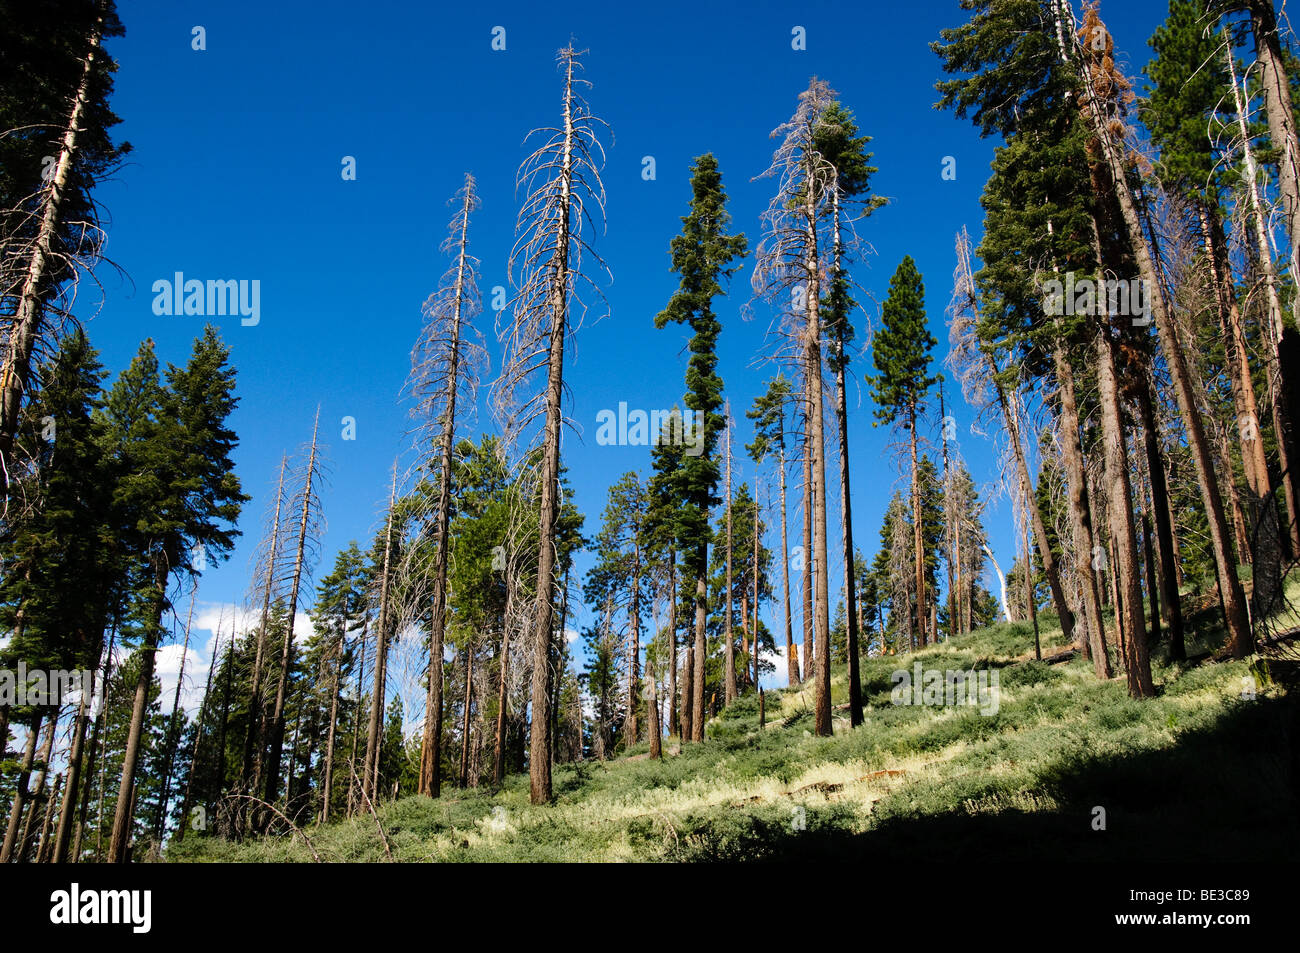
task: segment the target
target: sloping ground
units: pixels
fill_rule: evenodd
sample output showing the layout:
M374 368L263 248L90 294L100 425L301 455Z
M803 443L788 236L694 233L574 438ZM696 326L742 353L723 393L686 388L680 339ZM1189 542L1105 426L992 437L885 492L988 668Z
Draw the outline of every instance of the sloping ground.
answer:
M194 837L167 852L171 862L396 861L656 861L796 859L957 860L976 862L1052 857L1067 859L1294 859L1300 844L1295 798L1297 776L1295 664L1238 661L1155 667L1160 697L1140 702L1128 698L1122 677L1100 684L1080 658L1053 665L1033 660L1032 635L1024 625L1002 624L923 652L865 662L862 676L868 707L865 725L850 731L846 710L837 709L834 738L812 736L811 690L769 694L767 726L760 729L756 699L746 698L708 725L709 740L655 762L642 757L644 744L619 761L556 767L554 805L531 807L526 776L511 777L500 792L449 790L437 801L415 795L385 805L373 816L239 844ZM997 672L997 704L972 705L893 705L891 673L919 662L927 669ZM1059 628L1044 630L1044 657L1062 650ZM847 694L841 670L833 683L833 701L842 705Z

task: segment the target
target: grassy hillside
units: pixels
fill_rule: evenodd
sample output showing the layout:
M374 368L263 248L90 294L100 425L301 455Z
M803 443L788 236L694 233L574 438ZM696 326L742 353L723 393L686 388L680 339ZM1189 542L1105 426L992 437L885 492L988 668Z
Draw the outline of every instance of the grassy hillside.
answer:
M769 694L766 728L760 728L756 699L746 698L709 724L707 741L679 752L674 738L661 761L650 761L643 745L618 760L556 767L554 806L531 807L526 776L511 777L499 792L447 790L437 801L415 795L381 806L377 815L240 844L195 837L168 851L168 861L309 861L376 861L404 861L677 861L835 858L1008 860L1059 856L1065 859L1246 859L1294 857L1300 842L1294 794L1297 777L1296 693L1292 664L1202 661L1175 667L1154 660L1160 697L1140 702L1128 698L1122 677L1100 684L1081 658L1053 665L1032 660L1032 636L1025 625L1002 624L920 653L865 662L862 675L868 707L865 725L850 731L846 711L837 708L834 738L812 736L811 690ZM997 670L1000 682L997 714L983 715L975 708L892 705L891 672L919 661L927 668ZM1044 656L1062 648L1059 628L1044 630ZM833 680L834 703L845 702L844 672ZM1093 830L1096 807L1105 808L1106 830ZM1243 687L1254 685L1255 698L1243 698ZM1189 654L1206 650L1193 640Z

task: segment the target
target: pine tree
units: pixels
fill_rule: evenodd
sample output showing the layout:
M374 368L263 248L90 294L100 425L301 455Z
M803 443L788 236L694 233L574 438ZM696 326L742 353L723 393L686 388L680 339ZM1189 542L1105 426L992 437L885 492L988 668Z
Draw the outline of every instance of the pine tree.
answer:
M20 660L33 670L96 670L100 665L106 619L121 567L112 502L115 472L103 455L104 425L97 415L101 406L100 389L104 374L96 353L82 332L74 331L64 341L45 375L45 384L26 406L15 446L30 464L16 490L34 502L28 513L0 543L0 562L6 569L0 581L0 625L12 635L0 653L0 666L12 670ZM75 804L82 781L80 772L89 698L80 699L72 729L65 802ZM0 738L7 739L9 722L16 716L26 721L31 737L50 713L39 710L15 711L7 704L0 707ZM26 799L25 784L17 785L4 854L10 855ZM66 854L70 832L64 807L54 853L61 860Z
M840 499L842 526L842 555L845 589L850 720L855 727L863 722L863 705L858 664L858 614L853 565L852 510L850 489L846 376L849 363L848 347L853 337L851 315L857 304L852 300L847 266L858 242L852 224L884 204L884 198L869 193L870 176L877 170L869 164L872 154L866 151L869 136L859 136L852 112L837 102L827 109L813 131L817 148L834 170L830 195L832 230L832 261L829 292L824 303L827 333L831 342L830 367L835 375L835 411L839 441Z
M141 660L114 819L110 858L113 862L125 862L131 837L133 792L153 674L154 654L162 639L162 616L169 607L166 584L173 570L196 576L208 558L219 559L231 549L239 532L234 528L245 498L230 458L237 439L226 423L238 400L234 395L234 370L227 363L229 351L210 325L196 342L186 367L168 367L166 389L159 388L151 349L146 346L132 366L136 374L126 379L128 389L138 382L145 395L154 394L153 421L142 421L121 448L118 502L136 518L127 543L139 559L138 594L133 614L141 645ZM125 421L112 419L109 430L117 430ZM109 411L116 409L110 394Z
M775 452L779 480L784 627L786 642L787 678L792 687L800 682L799 659L793 643L793 636L789 571L789 550L787 538L786 464L786 413L793 396L789 381L781 374L768 382L766 391L755 399L754 405L745 415L755 422L755 440L746 447L754 463L761 464L768 455Z
M875 418L878 423L900 426L907 431L910 459L909 478L912 508L915 603L913 630L918 636L919 645L924 646L930 641L922 512L922 489L918 449L919 445L918 424L925 410L927 391L938 379L928 375L930 352L936 342L927 329L922 278L910 256L905 256L891 280L889 295L883 307L881 330L873 340L873 363L878 373L872 380L876 405Z
M822 353L824 330L822 303L823 253L819 225L836 176L833 167L819 151L815 130L818 121L834 101L836 93L826 83L813 76L807 89L801 93L795 114L771 134L781 141L764 176L778 176L778 189L763 215L764 238L759 247L752 283L755 293L776 302L785 311L784 295L790 295L788 336L793 353L786 355L797 369L802 381L805 412L805 520L805 537L811 536L815 594L811 608L815 638L815 725L818 736L832 735L829 662L830 617L828 579L827 498Z
M690 213L682 218L683 232L671 241L672 270L681 276L678 289L655 319L655 326L661 329L670 322L690 325L692 332L684 404L693 415L694 445L690 454L683 454L673 484L680 504L672 520L687 580L694 581L694 632L691 715L687 733L693 742L704 739L704 675L708 546L711 535L708 511L720 501L716 496L719 472L716 450L718 436L725 424L721 414L723 382L717 373L717 339L722 326L714 314L713 300L723 292L721 280L729 277L741 266L732 262L746 254L748 245L743 234L727 235L730 219L717 161L710 153L697 158L692 167Z
M631 748L638 740L638 708L640 693L639 659L644 598L641 583L647 569L648 533L651 503L646 488L634 471L625 474L610 488L601 528L594 541L596 562L588 574L583 596L592 604L604 605L610 610L623 612L627 620L623 673L625 682L623 731L625 747ZM612 615L607 625L612 633Z

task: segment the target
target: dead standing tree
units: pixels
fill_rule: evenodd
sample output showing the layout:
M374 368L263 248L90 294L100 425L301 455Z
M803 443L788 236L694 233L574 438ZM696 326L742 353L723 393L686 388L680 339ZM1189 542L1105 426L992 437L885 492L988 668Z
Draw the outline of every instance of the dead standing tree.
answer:
M829 616L826 470L824 428L824 382L822 368L821 286L823 271L819 241L819 225L834 177L834 168L815 147L815 123L837 97L828 84L814 77L800 96L794 116L772 132L771 137L781 140L768 169L758 178L776 176L778 184L777 192L763 215L764 236L758 248L752 284L756 295L775 301L790 296L793 305L785 335L790 344L782 357L794 363L797 376L804 380L810 485L805 487L805 505L812 518L812 560L815 578L813 614L815 640L814 663L816 734L832 734L829 659Z
M50 317L68 312L51 306L59 281L76 273L78 266L87 272L102 245L103 233L94 222L85 222L70 230L78 236L77 247L69 247L60 234L69 230L65 206L70 191L80 136L87 132L87 113L94 108L97 61L103 56L101 42L105 27L105 13L102 7L87 39L87 48L82 74L73 99L54 168L38 205L39 226L30 241L20 244L5 236L1 268L8 275L11 263L22 262L12 271L22 279L14 291L17 301L14 315L7 321L8 333L0 376L0 472L1 477L8 481L23 396L31 382L33 354L41 340L51 330ZM4 282L3 296L10 297L9 281Z
M440 250L456 257L424 307L425 325L412 354L412 371L407 385L415 403L412 413L417 419L416 437L421 469L437 479L437 493L431 520L421 522L428 532L434 560L429 597L429 661L418 792L437 798L440 785L443 650L446 620L449 534L454 449L458 407L473 407L473 392L487 355L479 342L466 334L469 321L482 310L477 281L478 259L468 253L470 215L479 205L474 177L466 172L463 185L453 200L459 205Z
M980 311L972 268L970 240L964 228L957 236L953 295L948 308L950 349L946 362L956 375L967 403L982 416L999 415L1019 484L1033 488L1019 416L1014 411L1015 401L1003 380L1004 369L979 336ZM1070 468L1071 507L1076 539L1086 541L1092 538L1082 466L1082 450L1079 443L1072 377L1062 375L1060 382L1063 407L1062 436L1068 442L1073 438L1076 455L1065 454ZM1046 522L1031 491L1027 514L1066 638L1073 637L1074 621L1067 605L1057 563L1046 534ZM1079 561L1090 648L1099 678L1110 678L1096 584L1090 561Z
M285 712L293 654L295 620L301 583L315 561L318 542L325 528L318 491L325 474L325 463L318 443L319 425L319 406L305 465L297 475L301 487L290 502L293 522L290 527L296 542L287 606L287 622L281 656L275 701L269 728L269 752L267 760L265 799L274 802L278 790L285 729Z
M369 719L361 792L363 801L371 802L378 797L381 734L386 692L387 660L392 633L390 605L391 581L393 565L393 550L394 527L397 505L397 466L394 460L389 502L385 517L384 544L379 583L379 600L371 712Z
M272 600L282 581L277 574L283 572L284 545L288 535L282 532L282 512L284 508L284 484L288 463L288 455L282 455L276 492L268 529L259 548L254 570L255 592L260 592L262 603L252 670L250 676L249 708L239 786L241 793L247 793L260 788L264 745L262 734L265 655L271 616Z
M582 234L584 221L594 227L592 205L603 223L605 196L600 174L605 155L596 135L596 123L578 90L589 83L576 76L581 54L570 42L556 57L565 77L562 98L563 125L535 130L529 135L543 135L546 141L523 161L516 182L528 191L518 216L517 240L510 259L511 281L516 290L509 321L499 332L505 351L505 363L494 387L494 404L509 442L541 420L538 557L538 572L531 640L533 666L531 683L530 786L532 804L551 800L550 663L556 581L556 540L560 506L559 477L564 388L563 365L565 346L582 322L571 313L575 304L581 307L578 284L586 279L582 272L582 253L590 254L604 271L609 271ZM536 378L544 374L546 383L539 389L535 385Z

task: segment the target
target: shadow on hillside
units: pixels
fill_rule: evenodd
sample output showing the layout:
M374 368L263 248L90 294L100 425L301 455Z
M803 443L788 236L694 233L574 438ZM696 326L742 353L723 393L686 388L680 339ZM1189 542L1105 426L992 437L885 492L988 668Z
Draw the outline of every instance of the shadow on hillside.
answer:
M1296 734L1300 706L1294 689L1284 698L1264 698L1234 706L1211 728L1183 733L1176 748L1117 757L1085 756L1073 762L1058 763L1039 777L1033 793L1050 796L1060 807L1050 810L968 814L963 807L940 814L896 815L882 819L860 834L847 834L837 822L835 802L807 810L805 831L793 831L789 809L754 815L739 811L709 818L693 832L687 852L692 860L745 861L763 860L962 861L973 862L1039 860L1120 861L1220 861L1291 860L1300 855L1300 822L1296 813L1300 763ZM1105 808L1106 830L1093 830L1095 806Z

